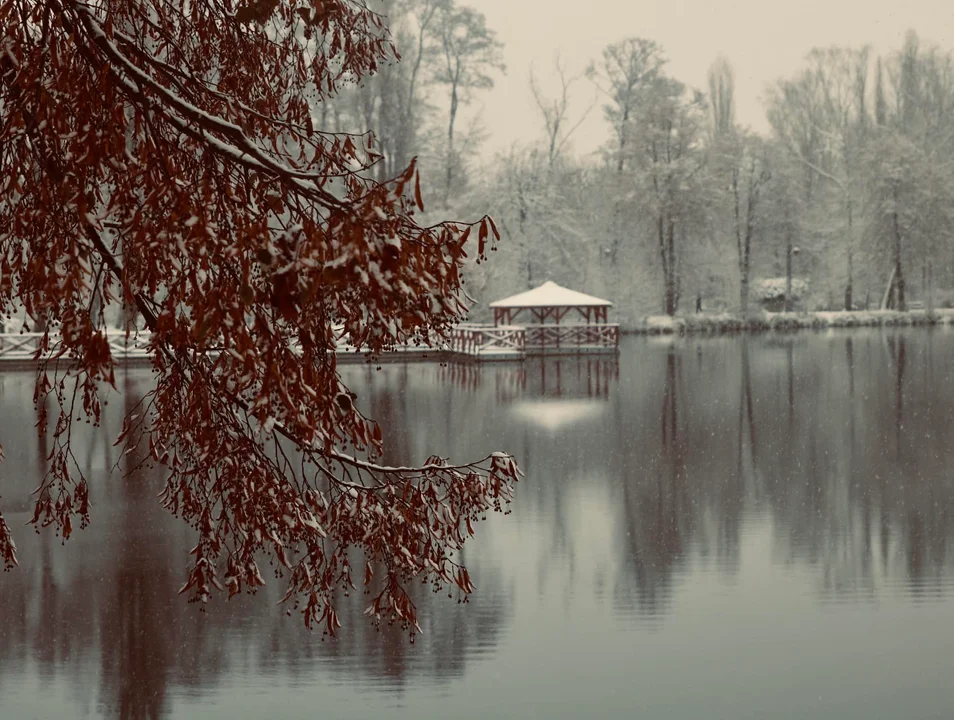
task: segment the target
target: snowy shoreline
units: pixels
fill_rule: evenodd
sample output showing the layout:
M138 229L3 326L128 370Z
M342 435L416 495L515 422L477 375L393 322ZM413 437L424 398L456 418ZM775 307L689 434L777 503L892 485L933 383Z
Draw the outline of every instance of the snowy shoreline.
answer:
M678 316L646 316L634 326L620 328L623 334L649 335L690 334L714 334L784 332L860 327L893 327L954 325L954 309L938 309L931 312L921 309L903 312L889 310L865 311L822 311L806 313L774 313L764 312L745 318L730 314L702 314Z

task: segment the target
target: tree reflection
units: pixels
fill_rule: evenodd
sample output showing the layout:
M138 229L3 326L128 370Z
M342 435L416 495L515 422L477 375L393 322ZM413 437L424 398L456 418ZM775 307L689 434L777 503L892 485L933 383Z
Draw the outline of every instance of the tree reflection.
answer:
M425 632L413 646L399 629L384 628L378 634L363 615L365 600L359 592L341 602L344 631L339 638L322 641L321 632L305 632L297 614L287 616L275 607L278 583L270 583L258 598L239 597L229 603L216 598L207 614L175 595L193 538L192 531L160 510L155 499L162 482L161 470L152 466L144 447L123 455L117 473L107 476L102 439L96 430L84 427L74 440L78 459L94 470L90 479L94 505L93 526L75 534L64 549L47 533L19 538L22 568L5 575L0 583L0 687L6 675L35 666L43 678L68 677L79 690L98 686L97 715L136 719L167 717L172 689L213 684L227 671L259 672L273 666L291 673L313 673L315 665L346 668L398 688L419 677L442 679L460 676L473 652L494 647L511 614L512 591L504 582L499 569L475 557L470 572L480 591L465 607L422 586L415 594ZM414 421L420 399L407 392L407 376L395 365L388 384L366 394L384 428L391 458L411 457L430 440ZM19 450L8 458L29 472L15 488L5 487L6 503L24 523L44 452L44 427L16 442L15 434L31 424L18 422L4 427L5 441ZM148 375L131 372L123 381L120 398L107 406L115 433L120 415L134 409L148 385Z
M671 342L665 353L640 352L640 373L646 377L637 394L625 398L618 421L620 513L623 523L619 537L620 579L617 597L623 608L633 604L644 614L664 609L678 571L715 555L724 574L738 563L744 514L770 512L776 557L785 562L806 562L818 568L822 592L837 597L855 597L895 586L900 579L911 592L939 592L954 588L950 548L954 537L954 484L946 467L950 460L950 429L954 406L949 393L939 393L930 378L954 374L954 361L934 337L911 352L912 334L886 331L883 339L876 333L859 333L836 342L826 337L803 336ZM727 434L727 414L734 411L736 428ZM890 352L877 352L883 342Z
M169 592L174 583L170 562L174 553L162 536L148 531L150 517L156 513L155 498L161 479L147 464L143 449L134 438L122 461L122 477L116 477L110 492L116 493L122 509L116 522L111 544L118 550L111 559L112 580L99 607L102 676L101 695L112 714L132 720L151 720L163 716L174 647L179 645L180 633L179 615L185 608L175 606ZM132 415L142 398L126 373L124 380L124 415Z
M645 472L635 472L624 479L622 486L622 506L625 531L621 556L624 571L616 591L617 603L624 608L631 607L633 602L640 613L654 615L665 609L671 596L673 568L682 561L694 524L685 485L685 462L686 444L685 421L681 420L679 393L681 374L681 355L671 346L665 355L665 369L657 437L645 444L649 438L642 434L639 444L652 454L653 460Z
M741 341L741 395L739 404L738 423L738 475L742 477L756 472L758 452L757 447L756 421L754 414L749 344L747 338L743 337Z
M772 394L763 388L755 390L765 408L757 423L764 435L774 437L774 452L765 453L765 461L778 460L766 472L777 480L766 485L780 547L789 560L804 559L820 567L824 591L835 596L869 595L901 578L912 591L927 582L936 588L949 587L952 571L947 550L954 536L954 489L944 469L950 450L941 428L947 427L953 409L949 398L930 383L910 384L905 378L912 373L911 334L889 331L858 334L843 341L843 355L830 355L831 343L818 340L808 346L795 373L804 377L805 392L796 394L785 427L779 429ZM942 361L951 369L951 361L939 352L919 352L913 357L924 377L934 373L926 366Z

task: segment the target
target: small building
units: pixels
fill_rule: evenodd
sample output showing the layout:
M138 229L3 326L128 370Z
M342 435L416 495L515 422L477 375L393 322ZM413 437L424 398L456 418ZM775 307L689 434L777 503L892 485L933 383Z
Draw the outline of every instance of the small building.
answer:
M500 350L515 355L598 353L617 353L619 341L619 325L608 323L608 312L612 302L560 286L549 280L536 288L490 303L494 316L494 326L469 324L460 328L461 343L455 342L455 352L496 359Z
M764 278L757 281L753 288L753 295L763 310L770 312L784 312L786 305L786 299L787 277L778 277L776 278ZM789 300L791 309L797 308L808 293L809 286L807 281L801 278L792 278L791 283L792 296Z

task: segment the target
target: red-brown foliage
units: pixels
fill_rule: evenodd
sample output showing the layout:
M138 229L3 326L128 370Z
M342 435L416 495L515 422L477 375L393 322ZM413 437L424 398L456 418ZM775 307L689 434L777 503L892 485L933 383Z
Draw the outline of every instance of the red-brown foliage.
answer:
M472 591L469 575L452 558L480 516L509 502L518 471L512 457L498 453L476 463L454 466L436 457L417 468L376 465L381 449L381 428L357 411L336 370L333 326L341 323L355 345L380 353L398 343L435 340L464 316L460 272L470 225L448 223L422 228L413 217L423 204L415 165L388 183L374 183L367 171L376 159L372 137L325 133L312 127L313 109L344 83L368 74L393 51L382 21L359 2L343 0L0 0L0 303L19 301L48 334L38 360L61 359L41 365L35 397L42 408L51 396L57 409L48 476L38 490L34 525L52 525L67 539L75 521L89 522L88 484L70 453L70 426L80 415L100 419L99 384L113 383L114 363L106 338L102 306L120 302L140 315L151 334L156 384L119 440L148 443L152 458L169 469L161 504L197 528L198 538L184 591L205 602L214 588L236 593L263 584L258 564L269 554L287 569L288 594L303 610L305 622L334 632L338 624L333 598L341 586L352 586L351 549L364 551L363 579L373 589L369 615L416 627L416 611L404 588L416 576ZM17 563L14 541L0 515L0 551L8 568ZM479 254L497 232L487 217L478 223Z

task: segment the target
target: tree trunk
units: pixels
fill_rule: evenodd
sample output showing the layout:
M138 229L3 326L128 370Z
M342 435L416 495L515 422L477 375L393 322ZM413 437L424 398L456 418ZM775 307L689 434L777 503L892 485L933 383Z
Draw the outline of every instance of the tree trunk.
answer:
M446 164L446 172L443 202L445 209L448 205L453 177L454 153L454 128L458 106L457 85L452 85L451 92L451 100L448 129L448 140Z
M849 311L853 310L853 253L850 247L849 249L848 256L848 276L845 293L845 310Z
M848 232L848 244L847 253L848 271L847 282L845 292L845 310L850 312L853 308L853 238L852 234L853 230L853 215L851 198L849 197L847 202Z
M668 314L670 290L670 279L669 258L667 254L664 212L660 211L657 217L657 238L661 265L663 276L663 295L662 312Z
M627 105L624 107L622 119L620 127L620 143L617 167L617 173L621 174L624 167L624 150L626 143L627 124L628 124L630 108L627 100Z
M406 95L404 99L405 104L401 119L399 132L396 145L395 160L396 169L400 170L406 167L410 161L410 153L416 133L415 122L416 85L423 59L425 47L426 30L436 11L432 8L421 20L418 33L416 55L410 76Z
M787 313L792 311L792 257L793 249L790 232L787 242L786 263L786 284L784 308Z
M739 259L740 281L740 304L741 314L743 318L747 318L749 313L750 260L751 252L751 240L752 228L750 214L747 218L744 239L741 246L741 251Z
M894 216L895 238L895 286L897 294L897 309L902 312L906 312L905 285L902 261L902 239L898 227L896 212Z
M666 241L668 261L666 291L666 314L670 316L674 316L678 308L678 274L676 266L674 235L675 223L669 219L667 224Z

